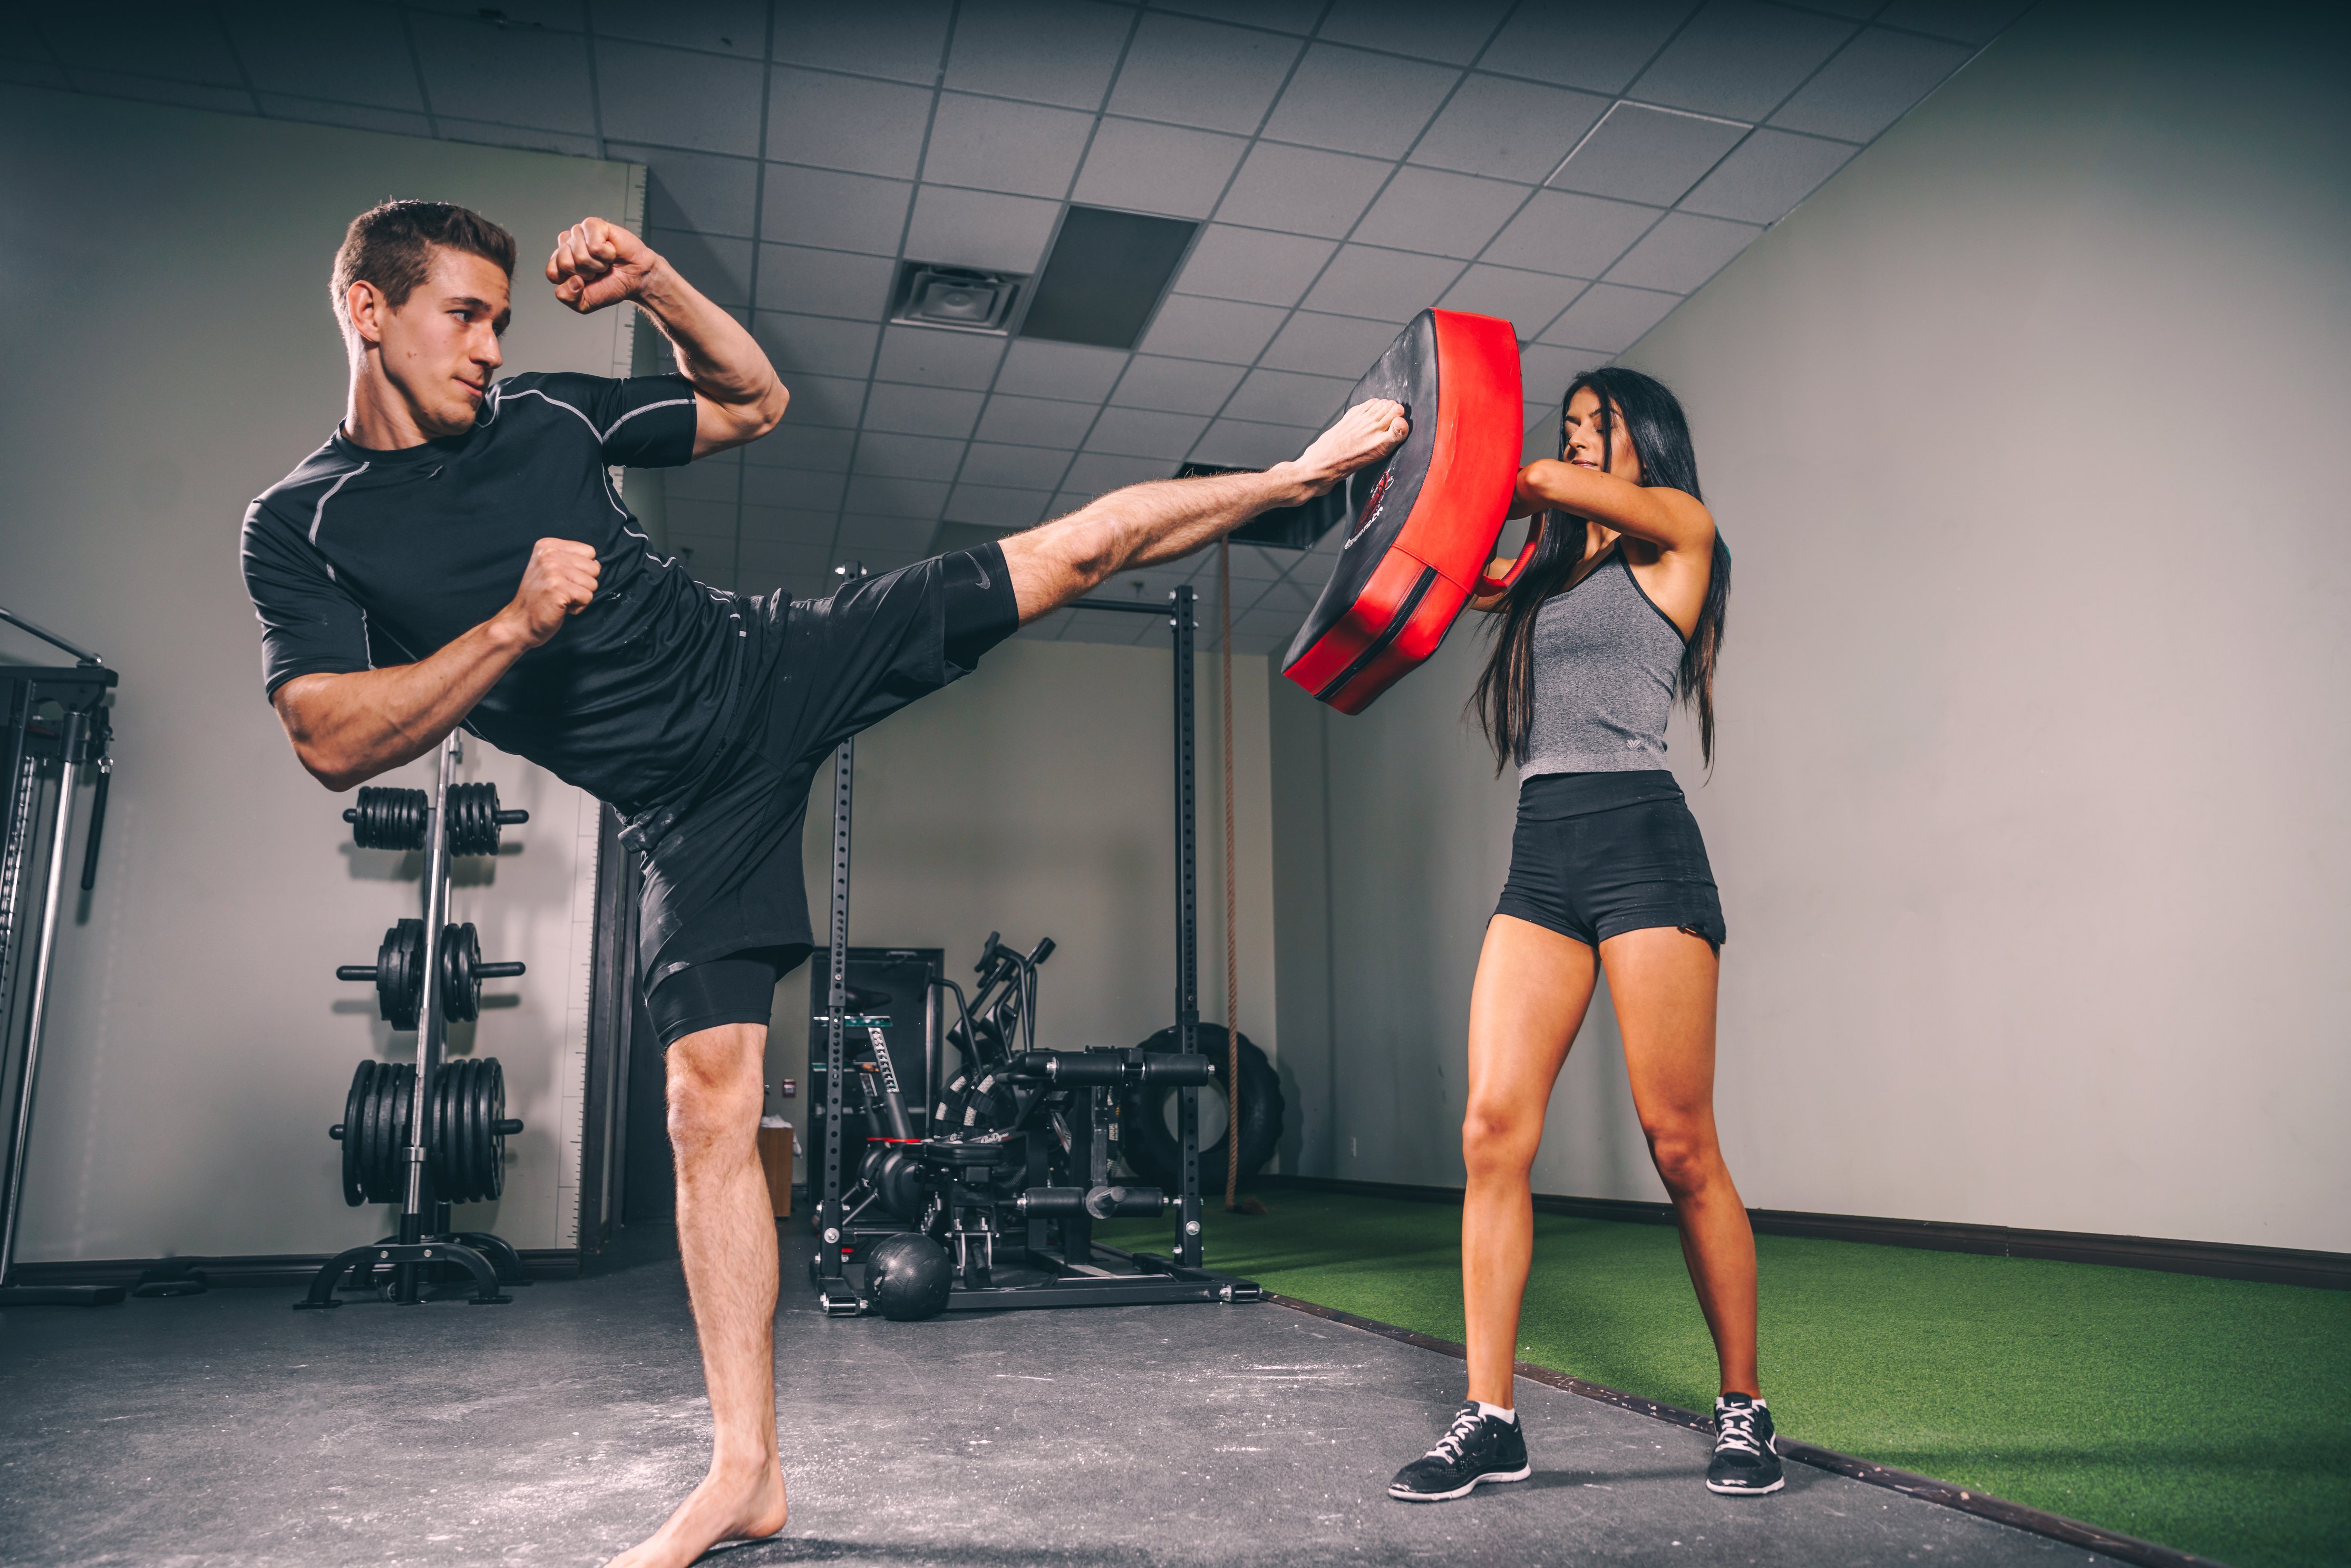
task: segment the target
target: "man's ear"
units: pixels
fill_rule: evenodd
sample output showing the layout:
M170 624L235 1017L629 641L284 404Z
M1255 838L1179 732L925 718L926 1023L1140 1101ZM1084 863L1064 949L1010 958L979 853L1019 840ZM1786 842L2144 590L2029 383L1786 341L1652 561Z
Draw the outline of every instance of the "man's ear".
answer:
M354 333L363 343L380 345L382 338L383 318L391 308L382 293L374 284L364 279L354 279L346 297L346 312Z

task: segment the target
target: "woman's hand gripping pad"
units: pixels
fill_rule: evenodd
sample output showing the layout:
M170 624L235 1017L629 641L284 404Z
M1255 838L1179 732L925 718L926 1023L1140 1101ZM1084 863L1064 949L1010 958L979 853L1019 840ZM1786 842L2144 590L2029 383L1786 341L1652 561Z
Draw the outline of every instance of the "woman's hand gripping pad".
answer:
M1426 310L1414 319L1345 400L1350 406L1374 397L1403 402L1411 434L1387 462L1350 476L1341 523L1346 542L1333 573L1284 658L1285 675L1343 713L1358 714L1387 687L1433 654L1479 585L1506 517L1520 466L1521 398L1518 347L1509 321L1447 310Z

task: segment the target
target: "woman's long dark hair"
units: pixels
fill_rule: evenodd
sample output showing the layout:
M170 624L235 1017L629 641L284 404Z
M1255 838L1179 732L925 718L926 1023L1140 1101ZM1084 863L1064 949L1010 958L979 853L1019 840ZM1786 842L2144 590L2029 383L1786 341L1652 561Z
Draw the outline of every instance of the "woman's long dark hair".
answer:
M1554 510L1543 515L1532 558L1498 607L1489 629L1493 647L1471 701L1495 751L1498 774L1505 765L1523 765L1528 758L1534 707L1533 646L1536 616L1545 601L1567 584L1588 548L1588 523L1582 517ZM1603 471L1613 465L1614 443L1621 430L1639 460L1643 486L1676 488L1702 500L1692 444L1683 410L1672 392L1656 379L1629 369L1607 367L1583 371L1571 382L1561 402L1560 455L1565 457L1565 411L1578 391L1590 388L1601 402ZM1676 699L1697 713L1704 763L1711 767L1714 729L1712 686L1730 581L1730 556L1718 531L1713 545L1708 585L1694 633L1687 639L1676 680Z

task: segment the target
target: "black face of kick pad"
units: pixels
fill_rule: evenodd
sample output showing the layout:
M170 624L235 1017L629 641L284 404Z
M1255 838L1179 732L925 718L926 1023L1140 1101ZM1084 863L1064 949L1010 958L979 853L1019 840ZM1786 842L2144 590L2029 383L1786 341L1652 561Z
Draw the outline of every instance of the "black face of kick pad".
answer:
M1437 349L1433 314L1423 310L1354 388L1345 402L1349 407L1380 397L1401 402L1410 429L1404 444L1383 464L1357 471L1344 483L1344 510L1340 519L1346 543L1332 576L1284 657L1284 665L1293 664L1352 610L1415 507L1429 469L1437 440Z

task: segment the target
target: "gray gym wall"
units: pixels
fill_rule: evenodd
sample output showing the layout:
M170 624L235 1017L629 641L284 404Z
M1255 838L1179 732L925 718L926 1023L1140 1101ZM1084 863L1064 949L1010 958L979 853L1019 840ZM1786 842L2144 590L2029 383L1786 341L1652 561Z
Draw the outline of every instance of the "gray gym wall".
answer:
M556 306L535 276L549 235L586 212L625 213L643 175L624 164L304 126L10 88L0 89L0 227L10 259L0 278L0 460L8 509L0 526L0 601L99 651L121 671L115 780L98 890L68 908L27 1182L21 1260L325 1252L381 1234L385 1209L344 1207L329 1140L354 1064L366 1055L413 1060L413 1037L391 1038L368 988L334 981L335 965L371 961L384 927L415 910L420 857L352 849L334 796L302 773L260 692L258 631L238 572L238 526L246 503L317 446L343 410L345 367L327 299L327 269L350 216L390 194L431 194L474 204L517 232L522 250L507 367L611 371L628 356L625 312L580 319ZM585 797L529 765L471 741L464 777L497 780L504 801L533 811L495 862L460 862L455 915L480 924L486 956L528 962L523 980L493 983L479 1024L456 1028L453 1048L498 1056L524 1134L510 1141L506 1197L462 1213L526 1249L571 1244L595 822ZM38 646L11 632L0 643L7 657L47 663ZM419 762L383 781L427 785L431 764Z
M2351 1157L2345 1154L2351 824L2341 801L2351 742L2344 694L2351 407L2351 69L2340 8L2248 6L2228 12L2047 0L1622 357L1673 384L1690 409L1708 498L1739 559L1720 680L1719 762L1709 783L1678 721L1673 755L1710 846L1727 911L1719 1105L1730 1166L1752 1206L2351 1250ZM1357 719L1323 715L1272 683L1281 997L1290 1065L1310 1083L1308 1173L1458 1184L1463 1027L1478 937L1506 867L1512 795L1456 716L1476 672L1475 627L1461 626L1440 658ZM1661 1196L1631 1118L1604 994L1552 1107L1536 1189L1624 1198Z
M1039 1046L1057 1050L1133 1045L1175 1022L1173 947L1176 915L1171 655L1164 641L1128 648L1019 638L990 653L973 674L898 713L857 739L850 935L853 945L943 947L946 975L969 991L980 944L991 929L1024 952L1049 935L1058 947L1040 971ZM1294 1104L1299 1092L1279 1051L1273 947L1274 883L1265 657L1234 656L1237 933L1242 1032L1273 1057ZM1218 659L1201 653L1196 667L1200 1007L1204 1020L1226 1020L1222 789ZM802 1093L780 1108L808 1143L808 986L826 965L823 950L778 986L768 1080L797 1079ZM813 789L803 854L817 938L829 940L830 767ZM1212 628L1213 604L1198 612Z

